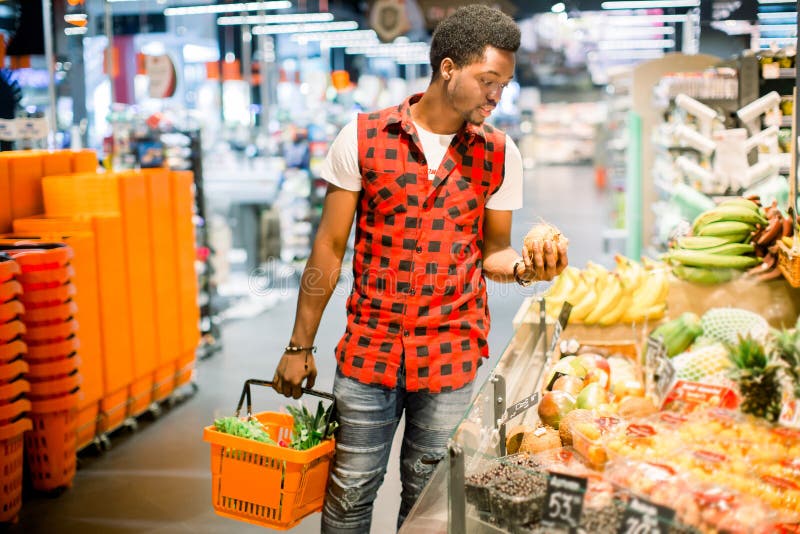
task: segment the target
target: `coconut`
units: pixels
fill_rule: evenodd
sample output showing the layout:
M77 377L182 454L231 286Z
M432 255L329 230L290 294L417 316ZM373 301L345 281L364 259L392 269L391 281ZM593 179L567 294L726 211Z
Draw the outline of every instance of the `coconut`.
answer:
M534 430L531 426L525 424L521 424L510 429L506 438L506 450L507 454L514 454L519 451L525 434Z
M592 411L587 409L575 409L566 414L562 420L559 427L559 435L563 446L572 446L572 431L573 425L579 422L589 422L594 420L594 415Z
M541 426L536 429L525 434L520 447L519 452L538 453L550 449L561 448L561 442L558 431L548 426Z
M526 235L524 239L525 246L533 258L534 243L539 242L543 244L548 241L552 244L556 258L558 257L558 248L561 243L568 245L568 239L562 234L558 228L548 223L542 222L533 226Z

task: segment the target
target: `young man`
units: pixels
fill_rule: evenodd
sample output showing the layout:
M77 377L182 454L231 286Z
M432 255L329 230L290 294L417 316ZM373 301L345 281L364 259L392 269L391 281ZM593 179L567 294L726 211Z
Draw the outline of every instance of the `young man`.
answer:
M406 419L401 455L402 502L398 519L399 528L445 451L448 438L471 401L472 383L482 358L488 357L487 337L489 324L485 278L528 285L533 280L550 280L567 265L567 248L540 242L520 256L510 245L512 210L522 206L522 163L518 149L504 133L484 124L513 76L521 32L511 18L494 9L476 4L459 10L436 28L431 45L432 81L423 95L414 95L399 106L360 116L341 131L331 148L322 175L330 183L319 230L303 276L292 338L275 371L275 390L298 399L303 381L312 388L316 375L312 347L321 317L337 281L354 216L356 223L353 288L347 304L347 330L336 348L337 368L334 387L339 424L335 458L322 518L323 533L368 533L370 528L373 502L384 476L395 429L404 412Z

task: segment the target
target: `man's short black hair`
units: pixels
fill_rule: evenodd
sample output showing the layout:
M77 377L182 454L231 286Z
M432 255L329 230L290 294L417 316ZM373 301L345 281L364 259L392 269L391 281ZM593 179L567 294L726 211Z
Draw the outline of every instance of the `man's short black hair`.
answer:
M438 76L441 63L447 56L460 68L482 59L487 46L513 52L518 51L521 36L519 28L512 18L498 10L485 5L475 4L460 8L450 16L439 23L433 34L430 50L430 59L434 79Z

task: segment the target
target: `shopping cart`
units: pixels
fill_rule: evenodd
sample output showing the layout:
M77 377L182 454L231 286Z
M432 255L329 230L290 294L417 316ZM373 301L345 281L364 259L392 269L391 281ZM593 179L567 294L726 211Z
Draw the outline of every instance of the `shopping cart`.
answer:
M335 448L333 436L308 450L301 451L226 434L218 431L211 425L204 428L204 440L211 444L212 496L214 509L218 515L278 530L286 530L296 525L305 517L322 509L330 469ZM247 417L256 419L266 426L270 436L276 443L290 441L293 427L293 419L291 415L274 412L252 414L250 385L273 386L271 381L250 379L245 382L235 413L238 418L245 399L247 403ZM333 401L330 394L303 388L302 392Z

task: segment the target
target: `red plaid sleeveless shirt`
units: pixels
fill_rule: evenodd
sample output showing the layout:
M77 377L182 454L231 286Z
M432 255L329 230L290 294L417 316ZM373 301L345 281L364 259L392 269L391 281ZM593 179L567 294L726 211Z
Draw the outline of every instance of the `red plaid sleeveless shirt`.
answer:
M472 381L483 357L488 357L487 337L490 321L482 262L484 207L486 201L502 184L505 160L505 134L487 125L466 125L454 137L433 181L429 180L427 163L411 118L410 108L422 95L415 95L396 107L358 116L358 152L363 184L357 212L352 292L347 303L347 329L336 350L340 372L363 383L395 388L400 367L405 369L407 391L441 392L458 389Z

